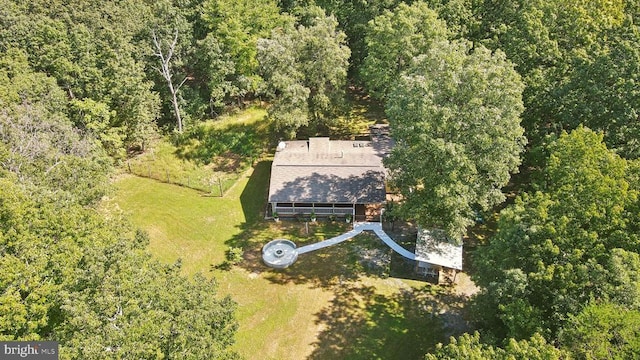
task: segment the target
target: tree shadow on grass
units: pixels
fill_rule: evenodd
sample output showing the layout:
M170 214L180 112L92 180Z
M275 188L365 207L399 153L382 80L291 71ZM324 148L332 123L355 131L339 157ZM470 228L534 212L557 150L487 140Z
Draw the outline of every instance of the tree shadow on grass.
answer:
M342 222L319 221L314 223L292 220L282 221L278 223L264 219L267 203L267 198L271 161L261 161L256 164L246 186L240 196L240 200L245 220L239 227L239 233L225 242L229 247L241 247L244 251L244 261L234 265L252 273L264 273L265 278L275 283L282 284L292 282L299 284L309 284L319 287L326 287L333 286L342 279L354 279L362 269L358 266L357 261L358 256L353 252L358 250L349 244L356 241L359 246L375 246L371 238L381 244L377 239L368 235L361 235L344 243L307 254L301 255L293 265L286 269L281 270L268 268L263 264L261 250L263 245L274 239L281 238L293 240L298 246L302 246L324 240L343 233L351 229L349 224ZM214 264L211 269L222 269Z
M378 265L379 261L368 259L362 255L373 252L379 257L388 258L390 251L376 236L368 234L361 234L343 243L301 255L295 263L287 269L277 270L270 270L263 276L273 283L280 284L294 283L299 284L309 284L315 287L332 288L347 282L357 281L360 276L365 275L369 277L386 277L388 273L388 267Z
M175 144L177 148L175 155L179 158L194 161L206 165L211 163L223 155L227 158L234 158L236 163L246 162L250 159L257 157L260 153L262 149L266 148L265 140L265 134L260 132L260 128L258 124L233 124L220 128L213 127L206 124L200 124L190 129L183 134L175 138Z
M440 287L427 285L421 289L407 289L388 295L378 293L373 287L350 283L343 286L336 290L336 295L331 304L317 314L317 322L323 329L318 337L315 350L308 359L421 359L439 343L447 341L449 335L458 335L462 332L459 327L452 331L450 324L453 318L459 318L464 299L452 294L446 289Z
M468 330L462 313L467 297L456 295L448 288L426 284L419 289L400 284L401 290L397 290L399 280L390 278L392 291L379 292L375 287L367 285L363 277L383 279L388 276L390 269L372 269L364 260L367 253L391 256L392 251L373 234L363 234L343 243L300 256L295 264L286 269L279 270L266 267L262 262L261 247L274 238L290 238L300 246L322 240L349 230L349 225L344 223L283 221L279 223L264 220L269 175L271 162L264 161L257 164L249 181L240 198L246 221L240 225L239 233L227 241L227 245L244 248L244 261L236 265L249 272L258 274L275 284L299 284L326 289L335 295L332 301L316 315L316 322L320 329L309 359L417 359L434 349L435 345Z
M301 246L335 236L347 230L343 224L318 223L306 225L295 221L284 221L277 224L268 222L266 226L257 225L232 240L234 245L242 244L244 251L244 261L236 265L251 273L262 274L262 277L275 284L303 284L318 288L331 288L345 281L354 281L365 273L369 276L385 276L389 270L373 266L362 257L362 252L376 251L381 247L380 251L388 254L391 250L385 247L383 243L375 236L367 234L361 234L354 238L343 243L306 254L300 255L295 263L286 269L272 269L263 264L261 249L264 244L276 238L292 239L297 245ZM245 236L253 236L249 241ZM305 233L308 226L309 234Z

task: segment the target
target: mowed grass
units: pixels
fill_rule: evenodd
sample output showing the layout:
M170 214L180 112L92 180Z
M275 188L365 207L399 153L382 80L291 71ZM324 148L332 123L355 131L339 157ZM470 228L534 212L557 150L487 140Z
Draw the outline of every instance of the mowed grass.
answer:
M269 123L265 119L267 110L257 107L250 107L234 114L222 116L218 119L205 121L191 127L182 134L175 134L168 138L159 139L152 144L149 150L128 160L125 167L128 172L141 176L196 189L202 192L220 196L220 187L224 193L252 163L268 151L269 141Z
M308 224L290 221L277 224L262 219L270 162L261 162L251 171L242 176L223 198L202 196L199 192L181 187L132 176L124 176L115 183L117 194L112 202L136 225L149 232L151 240L149 250L162 262L173 263L180 258L185 274L200 272L217 279L219 286L218 296L230 295L238 304L237 317L240 325L236 338L236 349L248 359L419 359L439 342L445 341L443 322L439 314L449 308L441 302L448 294L438 287L422 283L383 277L376 271L364 270L358 254L362 247L387 250L373 236L360 236L346 243L302 256L293 266L284 270L272 270L261 264L260 251L262 245L273 238L286 237L300 244L317 241L341 233L348 225L341 223L326 223ZM243 246L246 257L241 264L226 270L218 267L224 260L224 253L228 246Z
M185 187L130 175L121 176L115 181L116 195L105 204L105 211L120 211L136 226L148 232L150 236L149 251L163 263L172 264L179 260L186 275L201 273L217 280L219 287L216 297L231 296L238 304L237 317L239 324L235 349L248 359L420 359L439 342L446 341L446 335L455 335L457 331L445 326L446 317L458 317L463 299L444 288L410 280L388 278L389 268L371 268L361 254L368 251L388 256L391 251L372 235L362 235L342 244L303 255L288 269L276 270L265 267L261 259L261 247L274 238L288 238L301 245L326 239L348 230L348 224L323 222L307 223L292 221L275 222L264 220L264 216L271 164L269 160L260 160L255 166L243 171L223 197L211 196ZM208 127L213 130L229 125L247 133L247 126L255 126L259 113L248 116L232 117ZM224 267L225 251L231 246L244 248L244 260L235 266ZM179 155L173 149L163 155L184 161L185 154L206 154L196 151L199 142L190 142Z
M333 293L313 284L275 283L268 279L269 271L258 262L259 271L250 271L241 267L235 267L228 271L215 269L225 260L224 253L228 246L228 241L241 235L247 223L240 200L240 195L245 192L251 173L246 173L224 198L203 196L196 191L147 179L131 176L122 177L115 184L118 193L112 202L137 226L149 232L151 238L148 250L164 263L173 263L180 258L184 273L189 275L198 272L215 277L219 283L219 296L230 295L239 304L237 315L240 325L236 338L238 351L248 359L299 359L301 354L311 354L318 330L315 315L331 300ZM259 251L261 245L257 242L248 242L248 253ZM273 236L284 236L276 229L272 229ZM250 210L259 213L259 206L255 206ZM268 274L260 274L263 269ZM263 164L259 169L266 169Z
M115 184L117 191L116 204L135 225L149 233L151 239L149 249L161 262L172 263L181 258L184 272L190 274L207 271L210 265L220 263L224 260L224 253L227 248L224 241L240 231L233 226L220 226L220 224L239 224L244 220L240 204L228 197L211 197L190 189L134 176L123 176Z

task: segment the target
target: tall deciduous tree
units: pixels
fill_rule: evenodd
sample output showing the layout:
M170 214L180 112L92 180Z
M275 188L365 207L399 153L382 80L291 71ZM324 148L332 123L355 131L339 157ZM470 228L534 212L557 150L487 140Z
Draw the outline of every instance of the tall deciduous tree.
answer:
M492 53L481 45L472 50L467 42L444 42L435 43L428 53L416 58L413 65L402 75L389 95L386 108L396 145L386 163L390 170L392 183L401 191L404 198L400 211L407 217L414 219L423 226L444 228L452 236L458 238L475 219L474 210L490 208L506 199L500 189L509 181L511 173L517 170L525 142L519 116L523 108L521 98L522 84L512 65L501 52Z
M282 131L289 137L293 137L299 128L306 125L318 127L325 126L331 122L344 96L350 51L346 45L346 36L337 29L337 22L333 16L326 16L319 7L312 7L304 10L299 16L301 23L297 26L274 31L271 39L261 39L258 44L258 57L269 94L275 98L275 103L268 113L274 120L278 129Z
M429 7L437 12L439 17L445 21L450 32L450 38L455 39L464 38L469 39L471 35L479 27L480 20L474 12L478 4L477 0L422 0L427 3Z
M248 0L233 1L225 0L205 0L202 5L202 19L207 32L199 44L207 47L204 54L208 56L215 62L214 66L208 68L209 85L213 102L218 104L228 99L234 99L241 100L246 94L254 94L260 90L262 84L258 69L257 48L258 39L270 37L272 30L290 26L293 22L293 18L280 12L277 0L260 0L256 1ZM222 70L221 74L216 72Z
M451 359L484 360L484 359L503 360L521 359L534 360L557 360L567 358L567 353L560 350L545 341L541 335L536 334L528 340L523 340L517 341L513 339L509 340L504 348L497 347L480 342L480 334L476 332L472 335L468 334L464 334L458 338L452 338L450 343L445 346L439 345L433 353L426 356L426 360Z
M109 127L122 129L124 139L123 146L142 146L153 131L158 111L159 98L151 91L152 84L145 73L144 58L150 46L147 36L144 45L137 43L136 38L146 34L150 13L148 4L137 1L114 1L94 2L81 0L66 4L55 2L36 0L26 3L8 0L3 0L0 6L5 10L0 15L0 22L6 25L0 28L0 44L4 49L15 48L26 51L30 67L54 77L69 99L83 100L87 99L104 104L116 115L109 117Z
M358 77L363 61L367 54L367 49L365 38L367 31L368 23L376 17L380 15L386 10L392 10L403 0L371 0L367 1L351 0L344 0L340 1L332 0L315 0L315 4L321 7L329 14L335 15L339 23L341 28L347 36L349 47L352 53L350 64L350 74L354 78ZM293 7L300 1L285 1L292 3L289 8Z
M474 263L476 269L475 280L484 289L477 302L478 308L475 312L486 327L500 336L527 338L534 332L541 331L550 336L555 336L570 314L578 314L590 300L608 300L628 306L638 306L638 287L628 284L636 281L638 264L630 253L636 252L640 244L638 210L638 191L634 166L611 151L602 142L602 136L580 126L570 134L564 134L550 146L550 156L537 192L519 196L514 204L503 210L500 217L497 234L491 239L489 245L479 248Z
M603 132L605 141L609 148L615 149L626 158L640 158L640 27L627 21L625 30L613 33L608 40L601 45L603 49L589 55L588 59L578 58L574 59L571 72L565 81L559 84L557 90L550 95L557 110L556 119L565 128L572 129L582 124L592 129Z
M446 24L438 18L437 13L429 8L426 3L419 1L410 6L402 2L393 12L387 10L382 14L369 22L365 38L368 53L364 60L361 70L361 76L370 94L379 99L385 99L388 93L399 78L401 72L410 67L413 57L427 53L433 43L446 39L448 34Z
M616 304L604 303L588 305L580 314L571 317L560 335L560 342L563 348L567 349L576 359L632 359L640 355L640 310L632 310Z
M31 69L28 63L24 51L9 49L5 55L0 57L0 81L4 84L0 94L0 141L6 147L7 155L0 164L1 167L9 171L23 183L37 185L59 194L61 200L72 199L83 204L90 204L100 199L105 190L105 182L111 163L90 133L80 133L66 116L65 109L67 100L64 91L57 86L55 79Z
M178 133L183 131L183 123L178 98L178 92L187 79L186 75L176 86L172 70L171 60L174 54L175 48L179 38L179 32L176 30L172 41L167 41L159 40L155 32L152 32L153 43L155 48L154 55L160 60L160 68L157 69L167 83L167 86L170 92L173 109L177 124Z
M481 24L473 36L474 40L480 41L493 49L502 49L521 74L527 87L523 97L526 109L523 115L523 123L532 142L537 145L543 141L545 135L573 129L581 124L605 133L605 140L610 148L614 148L627 157L638 157L640 153L637 137L639 131L638 118L640 111L638 105L638 50L640 43L637 3L630 1L512 1L486 0L478 3L477 11Z

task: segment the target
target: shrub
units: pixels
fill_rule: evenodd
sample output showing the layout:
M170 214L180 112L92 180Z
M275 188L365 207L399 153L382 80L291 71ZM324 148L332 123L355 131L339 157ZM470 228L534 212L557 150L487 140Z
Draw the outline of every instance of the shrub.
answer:
M225 252L227 262L233 265L237 264L243 260L243 249L240 247L231 247Z

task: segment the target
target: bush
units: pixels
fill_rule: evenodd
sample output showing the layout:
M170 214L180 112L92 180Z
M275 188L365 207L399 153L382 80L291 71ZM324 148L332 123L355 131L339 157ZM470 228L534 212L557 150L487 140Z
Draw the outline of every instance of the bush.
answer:
M243 259L243 249L240 247L231 247L225 252L227 262L232 265L234 265L242 261Z

